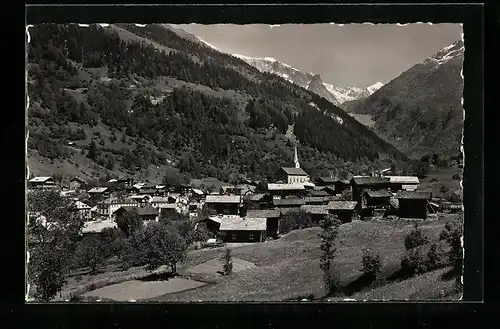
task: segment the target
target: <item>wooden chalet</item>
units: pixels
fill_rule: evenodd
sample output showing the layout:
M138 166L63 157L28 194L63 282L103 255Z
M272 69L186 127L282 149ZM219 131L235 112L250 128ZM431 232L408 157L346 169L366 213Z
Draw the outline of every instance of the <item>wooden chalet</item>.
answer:
M205 205L207 208L215 210L218 214L235 215L239 215L240 208L242 201L242 197L239 195L207 195L205 201Z
M431 192L411 191L401 191L396 194L396 198L398 201L398 214L400 218L419 218L423 219L427 218L428 204L431 200L432 194Z
M301 198L287 198L283 199L273 199L272 202L273 207L278 209L281 208L294 208L299 209L301 206L306 204L305 199Z
M357 205L357 201L342 201L339 200L335 201L330 201L327 206L329 213L336 215L341 222L344 223L351 222L355 216Z
M41 176L39 177L35 177L29 180L28 183L28 188L33 189L52 189L57 188L57 185L55 181L52 177L45 176Z
M87 184L86 180L80 177L73 177L70 181L69 185L69 189L72 190L76 191L85 190L87 189Z
M236 217L227 217L221 220L221 224L219 229L221 236L223 242L262 242L266 240L266 233L267 229L266 224L266 218L255 218L234 216Z
M308 205L326 205L330 200L330 196L308 196L310 197L305 197L304 200L307 206Z
M98 200L109 198L111 193L110 189L107 187L95 187L89 190L88 191L88 195L89 193L91 199Z
M80 201L76 201L69 205L70 212L71 211L73 211L77 213L80 217L81 218L85 220L90 220L92 216L91 211L91 207L88 205Z
M219 193L222 195L241 195L242 193L242 188L233 186L231 185L227 185L225 186L221 186Z
M409 191L415 191L419 185L419 181L418 177L414 176L384 176L388 178L389 178L389 187L392 192L397 192L402 190Z
M311 220L316 224L325 219L325 218L329 213L328 206L326 205L304 205L300 207L300 211L301 210L305 212L311 216Z
M246 195L243 197L243 201L245 208L249 210L260 209L268 209L271 201L271 198L269 194L261 193L257 193L259 194L252 194Z
M382 177L360 176L354 176L351 180L350 184L352 189L352 200L358 202L358 206L360 206L362 202L363 192L366 190L388 190L390 186L389 178Z
M245 216L251 218L266 218L266 234L268 237L277 238L279 234L279 221L282 213L278 210L249 210Z
M383 217L387 209L391 208L390 199L393 196L391 192L387 190L364 190L362 198L362 203L360 209L360 215L363 217Z
M130 198L123 198L121 199L116 199L110 200L109 207L109 219L112 219L114 215L115 211L122 207L139 207L141 203L138 200Z

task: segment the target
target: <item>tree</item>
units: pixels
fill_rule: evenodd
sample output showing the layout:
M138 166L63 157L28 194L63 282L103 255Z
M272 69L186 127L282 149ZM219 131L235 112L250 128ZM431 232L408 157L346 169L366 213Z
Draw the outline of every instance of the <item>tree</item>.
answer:
M280 221L280 230L282 234L287 233L293 230L306 228L308 227L312 227L313 223L310 214L309 214L303 210L293 210L295 211L290 211L283 215Z
M411 231L405 238L405 246L406 250L409 250L426 244L429 243L430 239L420 228L416 222L414 225L414 230Z
M173 274L176 273L177 264L185 258L187 249L187 245L185 239L177 232L168 227L157 222L149 222L143 229L139 230L134 233L134 238L137 243L142 261L148 264L148 269L153 270L162 265L169 265Z
M136 208L131 210L127 211L116 219L117 227L122 230L126 237L130 237L137 230L143 226L143 222L138 213Z
M95 141L91 141L91 143L90 143L87 155L87 158L94 160L96 160L97 154L97 147Z
M380 255L378 252L373 252L368 249L364 249L366 250L363 250L362 261L363 266L362 271L366 276L370 278L375 279L381 271L382 265L382 263Z
M338 273L336 273L333 262L334 261L336 249L334 245L338 232L338 228L341 223L335 215L327 215L320 223L322 231L319 235L321 239L321 244L320 246L322 253L320 260L320 267L323 272L324 285L329 295L334 295L339 286Z
M73 212L69 211L69 200L65 199L56 191L47 191L41 190L28 192L28 210L29 214L28 233L28 249L30 257L27 265L28 279L31 285L35 287L34 297L40 300L47 301L54 297L62 288L71 265L70 261L84 223L82 219Z
M106 251L105 247L103 243L99 237L94 235L90 235L83 238L81 242L78 243L75 253L74 258L76 265L83 267L90 267L93 274L97 272L97 270L100 266L104 264L105 259L106 255Z
M463 253L462 242L461 242L463 234L463 224L457 220L446 222L444 230L440 234L439 239L445 241L449 244L451 248L448 256L449 260L453 267L453 272L457 278L457 284L461 286L461 281L460 277L462 272L463 264Z
M222 256L221 257L221 261L223 261L223 271L222 271L224 275L230 275L232 272L233 267L232 258L232 252L230 248L228 247L226 247Z
M106 164L106 168L109 170L113 170L114 168L115 162L113 157L109 157L107 162Z
M352 193L351 189L345 189L344 192L343 190L339 199L342 200L347 201L351 201L352 199Z

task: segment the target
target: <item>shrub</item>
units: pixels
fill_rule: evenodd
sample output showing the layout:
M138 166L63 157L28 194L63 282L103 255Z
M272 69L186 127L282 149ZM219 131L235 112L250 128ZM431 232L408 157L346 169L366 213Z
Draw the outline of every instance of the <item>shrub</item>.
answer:
M226 247L224 253L221 257L221 259L223 262L223 271L224 275L230 275L232 272L233 267L232 258L232 253L230 248Z
M401 266L404 272L405 272L412 276L423 273L427 271L427 263L425 258L425 254L423 252L421 247L419 247L408 250L401 260Z
M408 250L427 244L430 240L428 236L419 228L417 223L415 223L414 230L408 234L405 238L405 246L406 250Z
M446 253L444 252L444 248L442 248L442 245L438 245L437 243L433 243L430 248L427 254L427 263L426 263L428 270L433 270L441 267L445 265L447 265Z
M364 249L366 250L363 250L362 261L363 267L361 271L367 276L374 278L376 278L381 271L382 267L382 263L381 258L378 252L373 252L368 249Z
M459 174L457 173L453 175L452 178L454 180L460 180L461 179Z
M463 223L458 221L454 221L450 221L446 223L445 228L440 235L440 240L446 241L451 247L450 251L448 255L449 261L453 266L453 270L457 277L457 281L462 272L463 260L463 248L461 242L463 231Z

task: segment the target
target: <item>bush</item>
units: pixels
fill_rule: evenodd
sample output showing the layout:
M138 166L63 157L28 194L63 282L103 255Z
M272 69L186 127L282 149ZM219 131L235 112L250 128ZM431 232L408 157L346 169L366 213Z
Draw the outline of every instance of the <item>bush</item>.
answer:
M442 245L438 245L437 243L433 243L430 248L427 254L427 263L426 263L428 270L432 270L437 269L444 266L448 264L445 251Z
M423 253L421 246L413 249L408 250L401 260L401 266L404 272L411 276L419 274L424 273L428 270L427 266L427 262L425 258L425 253Z
M232 253L230 248L226 247L224 253L221 257L221 259L223 262L223 271L224 275L230 275L232 272L233 267L232 258Z
M362 261L363 267L361 271L367 276L374 278L376 278L381 271L382 267L382 262L380 256L378 252L373 252L368 249L364 249L366 250L363 250Z
M423 231L419 228L417 223L415 223L414 230L408 234L405 238L405 246L406 250L409 250L426 244L429 243L430 239Z
M452 177L453 180L460 180L461 179L459 174L457 173L458 174L454 174Z

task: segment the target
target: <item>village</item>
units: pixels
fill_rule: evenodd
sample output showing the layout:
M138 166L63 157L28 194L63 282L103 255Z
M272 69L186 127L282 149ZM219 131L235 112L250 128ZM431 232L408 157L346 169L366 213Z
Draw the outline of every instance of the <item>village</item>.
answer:
M88 189L86 181L79 177L72 178L67 186L59 186L52 177L34 177L28 181L28 190L41 189L58 189L61 195L71 199L71 210L79 214L85 221L81 235L98 234L106 228L117 228L117 217L135 209L144 223L174 214L181 214L198 224L203 222L215 238L210 239L204 245L220 243L243 243L262 242L280 237L280 218L292 211L301 211L309 215L316 225L329 214L335 215L343 223L359 220L382 219L411 219L428 220L437 219L437 213L462 212L462 204L433 197L431 192L419 190L419 178L414 176L391 176L390 168L365 176L353 176L350 181L329 177L320 177L313 182L308 174L300 166L296 147L293 167L281 167L278 173L278 180L274 182L253 181L248 179L234 186L230 185L222 186L219 191L209 192L186 185L172 186L158 185L147 182L136 182L130 178L110 179L105 186L99 186Z

